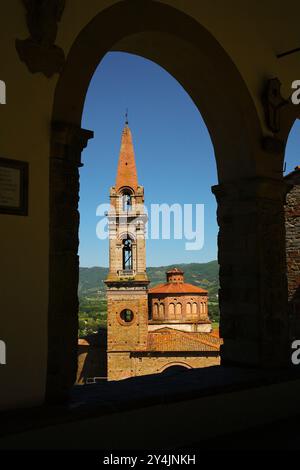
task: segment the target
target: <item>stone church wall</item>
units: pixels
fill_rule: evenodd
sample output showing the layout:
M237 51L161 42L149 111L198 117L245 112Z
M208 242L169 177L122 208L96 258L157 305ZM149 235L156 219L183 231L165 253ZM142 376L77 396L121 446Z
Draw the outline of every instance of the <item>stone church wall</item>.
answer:
M130 377L161 373L167 368L173 366L178 365L189 368L202 368L216 365L220 365L220 356L212 356L206 355L198 356L181 355L170 355L166 354L153 356L144 354L138 355L138 353L125 353L110 353L108 356L108 369L111 371L109 376L110 380L118 380Z

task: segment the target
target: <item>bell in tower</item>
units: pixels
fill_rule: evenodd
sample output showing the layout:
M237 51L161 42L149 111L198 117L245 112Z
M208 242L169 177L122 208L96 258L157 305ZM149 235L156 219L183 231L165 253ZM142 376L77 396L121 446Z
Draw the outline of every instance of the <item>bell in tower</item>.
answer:
M149 283L146 272L145 235L145 225L147 218L144 209L144 188L138 184L136 166L131 132L126 118L126 122L122 135L120 152L115 186L110 188L110 204L111 208L108 214L109 238L109 272L106 281L107 291L108 379L114 380L134 375L131 352L145 350L147 346L148 320L148 311L147 288Z

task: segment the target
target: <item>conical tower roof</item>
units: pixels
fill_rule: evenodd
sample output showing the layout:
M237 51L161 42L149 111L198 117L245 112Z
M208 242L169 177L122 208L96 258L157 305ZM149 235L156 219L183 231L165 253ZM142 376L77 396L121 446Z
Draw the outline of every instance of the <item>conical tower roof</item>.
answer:
M118 166L116 182L116 191L123 187L129 187L136 191L137 189L138 183L136 166L131 132L127 122L126 123L122 133L121 146L120 150Z

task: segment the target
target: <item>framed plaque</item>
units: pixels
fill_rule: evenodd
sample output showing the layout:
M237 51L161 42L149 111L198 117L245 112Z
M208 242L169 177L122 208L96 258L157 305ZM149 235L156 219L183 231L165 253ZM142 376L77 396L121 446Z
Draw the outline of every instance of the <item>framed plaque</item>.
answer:
M28 215L28 163L20 161L0 158L0 214L22 215L24 216Z

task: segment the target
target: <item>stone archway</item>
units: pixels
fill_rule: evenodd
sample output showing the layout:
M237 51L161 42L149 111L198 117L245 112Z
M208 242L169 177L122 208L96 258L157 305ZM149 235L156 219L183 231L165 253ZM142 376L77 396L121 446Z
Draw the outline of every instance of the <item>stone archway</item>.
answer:
M159 373L172 373L173 375L173 372L177 374L177 373L182 372L185 370L193 369L192 368L189 364L182 362L171 362L162 367L159 371Z
M215 151L220 186L212 188L218 202L220 285L221 333L224 338L222 357L223 363L233 363L260 365L282 362L282 351L286 346L284 308L286 297L283 220L283 197L282 181L268 178L267 172L261 168L261 129L255 107L243 79L230 58L210 33L193 19L172 7L153 1L130 0L119 2L100 13L80 32L70 51L56 88L53 108L50 163L50 247L47 396L49 400L59 400L66 396L76 377L77 343L78 227L79 223L78 204L79 179L78 168L81 164L81 152L93 134L81 128L81 118L86 92L93 73L104 55L112 49L136 53L155 61L173 75L187 91L200 111L209 130ZM272 295L276 284L276 306ZM270 230L270 220L275 228L275 235ZM68 290L64 289L64 281L68 278ZM275 239L276 244L270 244L270 237ZM61 327L58 333L55 325L59 323Z

